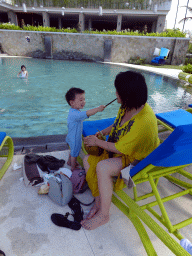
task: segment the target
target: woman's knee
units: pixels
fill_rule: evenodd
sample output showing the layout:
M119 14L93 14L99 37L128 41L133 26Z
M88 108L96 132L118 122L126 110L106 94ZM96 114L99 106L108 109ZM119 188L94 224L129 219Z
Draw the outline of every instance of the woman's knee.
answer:
M119 173L122 168L122 162L121 158L114 158L113 160L112 158L110 162L110 159L100 161L97 165L96 171L99 176L99 174L102 175L115 176L119 174Z

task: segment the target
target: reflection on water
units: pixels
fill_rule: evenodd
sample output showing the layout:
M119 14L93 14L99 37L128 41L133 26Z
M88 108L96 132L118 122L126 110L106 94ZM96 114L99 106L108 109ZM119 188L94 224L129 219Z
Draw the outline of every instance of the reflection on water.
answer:
M86 94L86 105L84 111L102 104L106 104L115 98L115 94L114 81L117 74L122 71L128 70L128 67L86 62L66 61L33 59L25 58L1 58L0 63L0 96L1 108L6 109L1 115L0 125L2 130L6 132L13 137L22 137L46 135L63 134L67 133L67 118L69 107L65 99L65 94L70 87L79 87L85 90ZM192 102L190 94L186 92L183 88L178 87L178 82L172 79L151 73L146 73L142 71L146 79L149 91L148 101L155 113L167 111L180 108L186 108L188 104ZM97 120L103 118L114 117L117 113L119 106L116 101L102 112L90 117L90 120ZM21 65L25 65L29 75L28 79L17 78L17 75L20 70Z
M150 75L145 75L149 90L149 100L148 100L154 111L156 113L162 112L169 111L181 108L187 108L188 105L191 100L191 95L188 93L182 88L177 85L179 85L179 81L174 80L170 78L163 76L157 75L150 73Z

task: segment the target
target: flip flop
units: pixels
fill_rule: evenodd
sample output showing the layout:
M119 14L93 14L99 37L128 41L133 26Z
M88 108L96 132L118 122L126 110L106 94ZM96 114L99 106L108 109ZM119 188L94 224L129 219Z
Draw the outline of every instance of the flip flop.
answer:
M80 223L81 221L82 219L83 221L83 215L84 213L79 200L73 196L69 203L68 204L68 205L71 209L73 212L73 214L72 214L74 218L75 221Z
M68 213L65 215L55 213L51 215L51 219L54 224L61 227L65 227L73 230L80 230L81 226L81 224L79 222L75 221L71 221L67 219L67 218L69 214Z

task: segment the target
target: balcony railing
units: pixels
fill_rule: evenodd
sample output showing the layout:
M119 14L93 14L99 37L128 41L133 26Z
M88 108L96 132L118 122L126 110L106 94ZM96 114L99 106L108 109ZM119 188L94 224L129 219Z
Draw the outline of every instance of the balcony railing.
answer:
M125 1L119 0L47 0L1 0L2 2L6 2L10 4L15 5L22 6L22 3L24 3L29 7L36 7L40 6L49 7L56 7L75 8L79 8L81 7L94 9L99 8L100 5L104 9L138 9L136 10L152 9L155 4L159 5L163 3L167 2L171 3L172 0L123 0Z

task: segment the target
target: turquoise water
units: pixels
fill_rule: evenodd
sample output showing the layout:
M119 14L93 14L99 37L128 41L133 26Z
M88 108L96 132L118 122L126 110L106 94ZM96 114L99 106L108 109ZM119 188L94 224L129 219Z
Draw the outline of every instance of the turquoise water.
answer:
M122 71L128 70L127 67L88 62L49 60L26 58L0 58L0 107L6 110L0 114L0 124L1 130L13 137L25 137L46 135L67 134L67 118L69 107L65 100L65 94L70 87L79 87L85 90L86 94L86 105L84 111L102 104L106 104L115 98L114 80L117 74ZM178 82L172 79L151 73L142 72L145 76L149 91L149 96L148 101L155 113L167 111L180 108L185 108L191 100L191 96L182 88L178 86ZM97 120L103 118L114 117L117 113L119 106L116 101L105 109L102 113L98 113L90 118L90 120ZM30 77L27 79L18 78L17 75L22 64L26 66Z

